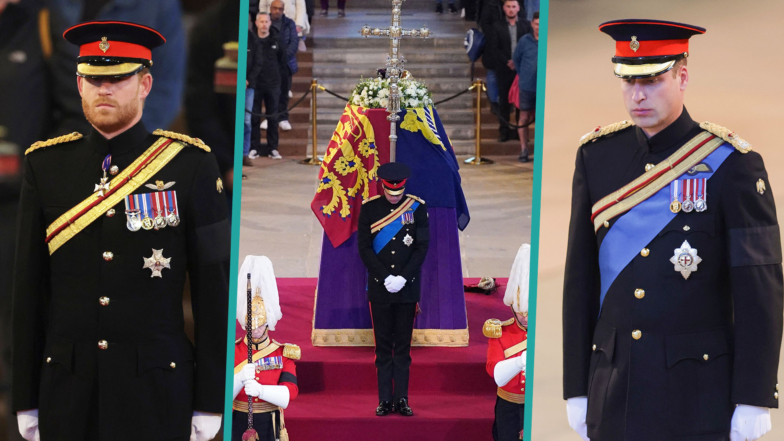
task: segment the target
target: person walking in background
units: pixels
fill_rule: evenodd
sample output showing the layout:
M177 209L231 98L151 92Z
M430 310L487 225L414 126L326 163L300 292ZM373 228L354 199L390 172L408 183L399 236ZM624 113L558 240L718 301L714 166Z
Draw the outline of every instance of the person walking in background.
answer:
M278 31L279 41L283 55L279 68L280 76L280 92L277 111L278 113L279 129L283 131L288 131L292 128L288 120L289 114L288 110L289 96L292 83L292 77L298 70L296 55L298 48L297 27L294 21L285 15L285 3L281 0L273 0L270 6L270 15L272 22L272 27Z
M337 0L338 13L338 17L345 17L345 6L346 0ZM321 0L321 7L322 9L320 15L322 17L326 17L328 14L329 4L329 0Z
M532 31L521 38L516 46L513 58L515 67L517 71L519 80L518 82L519 94L518 106L520 110L518 122L518 131L521 143L521 152L519 156L519 162L529 162L529 152L527 148L529 141L529 125L534 121L536 102L536 87L539 31L539 14L537 10L532 17L531 25Z
M450 13L457 13L457 10L454 4L454 0L448 0L448 9ZM443 13L443 0L436 0L436 13Z
M508 124L511 108L508 98L509 91L515 79L515 67L512 57L517 44L521 37L530 32L531 26L527 21L519 18L520 5L518 0L504 0L503 7L505 18L493 24L487 36L487 44L483 55L494 71L498 84L498 102L499 132L498 141L503 142L507 141L511 138L517 138L517 134L510 130Z
M279 140L278 121L275 115L278 110L278 101L280 96L281 82L280 68L284 55L278 37L278 31L272 27L272 22L270 16L267 12L258 12L255 23L257 28L254 44L260 45L255 54L260 55L262 68L256 79L256 86L254 94L253 113L251 120L251 144L258 151L260 156L268 156L274 159L282 159L277 149ZM262 147L260 141L262 105L266 115L272 115L267 118L266 138L267 144Z

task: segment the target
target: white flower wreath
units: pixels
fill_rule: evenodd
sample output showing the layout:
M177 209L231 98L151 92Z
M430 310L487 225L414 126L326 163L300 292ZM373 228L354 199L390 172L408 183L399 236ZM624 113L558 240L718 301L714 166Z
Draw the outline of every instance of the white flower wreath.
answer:
M389 79L373 78L371 79L362 79L352 92L349 98L351 104L367 108L386 108L388 104L389 94ZM433 105L432 95L425 84L412 78L398 80L398 86L400 93L400 108L411 108L431 106Z

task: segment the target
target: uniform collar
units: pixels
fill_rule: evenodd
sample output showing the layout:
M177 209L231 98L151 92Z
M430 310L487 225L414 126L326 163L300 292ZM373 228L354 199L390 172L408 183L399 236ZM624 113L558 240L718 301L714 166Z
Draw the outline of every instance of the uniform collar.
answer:
M270 345L271 341L271 339L268 334L266 339L258 344L254 343L251 340L250 345L247 336L244 337L244 341L247 347L248 345L252 347L252 349L257 351L265 348Z
M699 126L690 116L685 107L684 107L680 116L672 123L667 127L655 135L649 138L645 134L641 128L636 127L637 136L642 146L647 146L649 153L659 153L667 150L673 147L682 145L688 139L683 139Z
M114 155L120 155L128 152L139 146L144 139L150 134L145 127L141 120L124 132L111 139L107 139L99 132L94 127L88 136L88 141L95 147L97 151L103 155L109 154Z

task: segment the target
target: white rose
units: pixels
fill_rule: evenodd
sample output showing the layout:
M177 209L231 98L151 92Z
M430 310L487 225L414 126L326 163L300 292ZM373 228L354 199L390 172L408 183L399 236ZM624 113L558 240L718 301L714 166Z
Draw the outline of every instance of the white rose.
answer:
M388 105L388 98L380 98L379 101L379 105L384 108L386 108Z
M360 105L361 101L360 96L356 96L356 94L353 99L353 104L356 105Z
M410 98L406 101L408 101L408 106L406 107L413 107L413 108L421 106L420 105L420 100L419 100L416 98Z

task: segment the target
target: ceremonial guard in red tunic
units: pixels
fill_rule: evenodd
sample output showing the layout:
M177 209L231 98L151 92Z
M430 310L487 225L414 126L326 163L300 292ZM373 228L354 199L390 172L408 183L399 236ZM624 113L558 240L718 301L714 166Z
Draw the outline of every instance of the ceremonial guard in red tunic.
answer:
M297 345L279 343L271 339L268 331L274 330L277 322L282 317L275 278L271 261L266 256L247 256L240 270L238 290L237 319L242 327L251 336L237 339L235 345L233 403L232 441L258 440L263 441L288 440L283 411L298 394L295 360L300 360L301 351ZM258 438L244 436L252 426ZM247 304L248 291L253 293L249 309ZM248 417L250 407L252 411L252 418ZM249 364L249 345L251 362Z
M504 303L512 309L514 317L502 322L496 319L490 319L485 322L483 331L485 336L489 338L486 369L489 375L493 377L498 387L492 438L496 441L515 441L523 438L525 391L525 378L527 339L528 305L528 295L530 248L529 244L523 244L519 250L514 262L504 298Z

